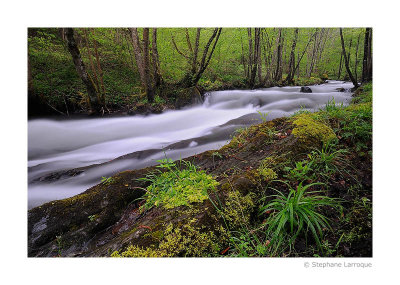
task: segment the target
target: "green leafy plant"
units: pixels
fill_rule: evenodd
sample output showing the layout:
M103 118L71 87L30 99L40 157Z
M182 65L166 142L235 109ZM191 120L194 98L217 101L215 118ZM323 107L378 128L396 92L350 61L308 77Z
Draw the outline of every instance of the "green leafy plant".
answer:
M114 181L115 180L111 177L105 177L103 176L101 180L101 183L104 185L109 185L113 183Z
M309 161L305 160L301 161L299 161L295 163L295 167L293 168L289 166L284 167L284 169L288 174L284 176L294 181L298 181L301 182L305 180L314 180L316 177L313 166L314 166L314 160Z
M180 161L180 167L170 159L159 160L160 164L156 167L164 170L165 171L158 170L139 180L141 180L152 182L147 188L144 196L145 202L143 209L147 210L154 206L162 206L167 209L173 208L184 205L189 207L192 203L201 202L208 198L208 191L214 189L218 184L211 175L206 174L203 170L198 170L195 165L187 161Z
M264 123L267 121L267 117L269 113L270 112L262 113L261 111L257 111L261 118Z
M336 149L335 144L328 143L323 145L322 149L316 149L311 152L308 156L313 165L313 169L320 174L325 174L325 175L341 171L340 170L340 166L339 168L338 163L343 162L344 164L344 154L348 151L344 149Z
M89 222L93 222L97 217L97 215L92 215L88 216L88 219L91 221Z
M244 228L238 231L230 231L230 241L232 246L233 246L229 255L232 257L242 257L263 256L268 256L268 243L263 242L261 238L257 234L255 231L250 231Z
M57 235L56 237L56 241L57 247L58 256L61 257L63 248L63 244L62 237L61 235Z
M322 190L308 191L309 188L324 185L321 183L314 183L303 186L301 182L295 190L288 183L284 183L290 188L288 196L273 188L278 194L272 195L273 199L259 209L262 215L268 214L265 224L267 237L271 237L271 244L274 253L281 245L283 241L287 238L289 239L289 245L292 245L298 236L302 234L306 237L310 231L319 248L321 248L321 241L324 229L330 229L330 225L327 218L320 213L320 208L326 206L336 208L341 207L337 199L321 195Z

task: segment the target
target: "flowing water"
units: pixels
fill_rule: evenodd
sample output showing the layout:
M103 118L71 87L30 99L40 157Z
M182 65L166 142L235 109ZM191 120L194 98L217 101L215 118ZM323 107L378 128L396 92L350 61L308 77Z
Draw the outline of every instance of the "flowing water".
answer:
M166 157L174 159L183 158L209 150L219 148L228 142L234 130L262 121L258 112L267 113L268 120L293 114L301 108L313 111L320 109L333 98L337 104L348 104L351 98L351 92L337 92L338 88L349 89L353 87L352 83L337 81L329 81L323 85L311 86L312 93L300 93L300 87L277 87L254 90L217 91L207 94L204 104L180 110L168 111L158 115L112 118L80 119L60 121L41 119L28 121L28 208L38 206L46 202L74 196L99 183L103 176L108 177L123 170L138 169L156 164L158 160ZM65 171L81 167L87 167L72 174Z

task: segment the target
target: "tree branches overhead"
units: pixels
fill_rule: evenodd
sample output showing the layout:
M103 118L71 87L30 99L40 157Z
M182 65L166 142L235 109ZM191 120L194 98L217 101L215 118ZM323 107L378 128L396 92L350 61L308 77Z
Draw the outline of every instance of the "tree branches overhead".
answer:
M186 87L195 86L199 80L209 64L221 34L222 28L215 28L212 33L209 37L206 44L202 50L202 55L200 55L200 39L203 28L197 28L194 43L190 38L189 31L186 27L185 33L187 48L186 53L181 50L178 46L173 35L171 39L174 47L177 52L186 59L188 64L190 68L186 73L184 77L181 81L181 84Z

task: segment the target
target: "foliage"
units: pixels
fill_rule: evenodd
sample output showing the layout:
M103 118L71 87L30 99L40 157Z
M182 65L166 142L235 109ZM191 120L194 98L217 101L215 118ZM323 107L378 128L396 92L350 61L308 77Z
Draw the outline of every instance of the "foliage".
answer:
M313 150L309 156L310 161L312 161L314 171L328 175L336 172L340 171L339 167L338 162L344 162L343 155L348 151L344 149L335 150L335 145L328 143L323 146L322 149L317 149Z
M260 257L267 256L269 252L269 242L263 242L263 239L258 236L255 231L250 231L244 228L237 231L232 231L231 234L230 241L233 246L231 250L230 257L251 257L255 256Z
M64 112L73 106L81 109L86 107L81 103L79 93L86 93L85 88L77 74L69 54L57 28L29 28L28 33L28 53L32 74L34 92L41 96L51 105ZM90 66L89 52L96 41L105 87L107 105L121 107L137 103L143 90L141 85L138 71L133 54L129 36L125 28L96 28L88 33L89 51L86 44L84 28L76 28L76 37L82 58L86 66ZM308 51L299 65L299 73L294 79L296 85L308 85L322 83L326 78L337 79L338 75L338 64L342 53L337 28L299 28L296 50L300 52L307 47ZM211 90L233 88L247 88L245 72L247 66L243 59L248 57L247 28L223 28L222 33L209 64L198 84L202 89ZM166 85L176 84L184 75L188 68L188 60L179 54L171 43L172 36L183 53L188 54L184 49L187 45L186 29L192 42L196 35L196 28L158 28L157 33L158 37L157 42L161 72ZM306 74L312 56L313 42L308 45L308 38L316 32L323 36L325 48L321 49L320 59L315 64L315 68L311 74ZM350 66L356 73L361 74L362 64L355 65L356 61L361 63L362 47L362 42L358 45L352 44L346 49L350 54ZM275 43L278 33L276 28L264 28L263 32L266 36L262 41L261 46L271 45L272 50L266 52L273 53L276 48ZM291 48L294 28L283 28L284 39L282 48L286 59ZM343 30L346 42L355 42L365 30L360 28L348 28ZM199 46L204 47L213 30L212 28L202 28ZM266 59L262 58L262 78L265 78L266 70L274 67L274 63L265 66ZM358 59L354 56L358 47ZM346 72L342 72L342 78ZM288 64L287 60L284 65Z
M372 107L371 103L365 103L354 106L349 107L350 112L347 120L342 123L342 137L351 141L356 144L356 149L359 150L366 149L368 148L366 144L371 141L372 131Z
M372 81L361 86L356 92L353 97L352 103L356 104L361 103L372 103Z
M151 183L151 185L147 187L144 197L146 201L144 205L144 209L148 209L154 206L161 206L167 209L173 208L184 205L189 207L191 203L201 202L208 198L208 191L214 189L218 184L211 175L207 175L204 171L197 169L195 165L187 161L180 161L180 167L170 159L159 160L160 164L156 167L165 171L159 170L148 175L144 178L140 179ZM184 168L182 170L181 167L183 163Z
M321 181L320 179L327 180L332 174L341 172L344 170L341 170L342 166L347 164L344 160L344 154L348 151L344 149L336 149L336 145L329 143L323 145L321 149L317 148L313 149L307 156L307 159L300 161L295 162L294 167L288 166L284 167L284 170L288 173L283 177L287 177L289 180L301 182L306 181Z
M340 207L337 199L325 196L317 195L323 192L319 190L313 191L308 191L308 189L323 184L321 183L314 183L303 186L301 182L294 190L288 183L289 190L289 194L286 195L279 191L274 189L278 194L272 196L273 199L260 208L260 213L268 215L265 223L266 229L266 235L271 237L271 246L275 253L287 237L289 240L289 245L292 245L298 236L302 234L306 237L310 230L317 245L321 248L321 241L324 230L330 228L329 222L325 216L320 213L320 208L326 206L336 208Z
M313 167L314 165L314 161L312 160L310 161L304 160L295 163L295 167L293 168L289 166L285 167L284 169L288 174L284 176L292 180L302 182L305 180L309 180L311 181L315 179L316 177L315 171Z

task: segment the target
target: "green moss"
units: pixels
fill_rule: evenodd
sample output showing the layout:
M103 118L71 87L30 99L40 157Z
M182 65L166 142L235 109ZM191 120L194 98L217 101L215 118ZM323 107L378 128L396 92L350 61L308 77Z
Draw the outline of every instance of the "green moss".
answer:
M225 201L225 205L223 211L223 215L225 219L229 224L232 229L240 227L244 225L249 225L250 221L250 214L252 213L255 206L254 202L255 194L250 192L248 195L242 196L239 191L235 190L228 193Z
M193 218L183 225L174 227L172 223L168 224L162 235L162 239L158 246L154 246L144 248L134 245L129 246L126 250L121 252L116 251L111 254L112 257L175 257L179 256L190 257L213 256L217 256L221 249L221 243L228 241L227 240L227 234L224 228L220 227L213 231L206 230L205 226L197 226L197 219Z
M275 171L270 168L265 167L261 167L257 169L258 171L259 176L263 178L264 180L269 181L270 181L277 178L277 175Z
M295 127L292 132L294 136L298 138L301 143L306 146L318 146L324 143L328 143L336 138L336 136L331 127L328 126L320 122L313 119L310 114L301 114L293 118L294 119L293 123Z

